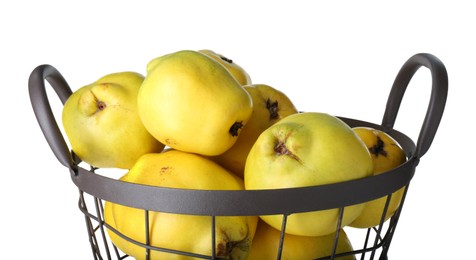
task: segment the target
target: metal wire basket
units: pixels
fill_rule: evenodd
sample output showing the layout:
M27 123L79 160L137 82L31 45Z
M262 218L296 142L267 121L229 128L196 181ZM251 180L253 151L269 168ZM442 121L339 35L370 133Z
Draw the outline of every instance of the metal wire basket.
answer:
M33 70L29 79L29 92L34 112L43 133L51 149L61 164L69 169L72 180L79 190L79 208L85 217L87 230L94 259L124 259L130 257L119 250L111 241L106 230L108 229L130 242L143 247L144 259L150 259L150 253L155 250L202 259L218 259L215 248L215 218L219 216L249 216L279 214L283 216L281 238L277 249L277 259L281 258L283 246L286 242L284 235L287 217L292 214L338 208L340 217L335 230L343 228L340 221L345 207L386 196L387 203L383 211L380 225L362 230L362 241L351 241L354 248L351 252L336 253L336 248L339 235L335 236L333 252L328 256L320 259L339 259L343 256L353 255L358 259L386 259L394 233L396 229L407 191L421 157L427 152L433 140L442 117L447 97L448 81L446 69L442 62L435 56L425 53L419 53L407 60L398 73L390 92L381 125L349 118L339 117L350 126L369 126L386 132L400 144L405 152L408 160L399 167L379 175L361 179L332 184L308 187L270 190L244 190L236 191L214 190L191 190L156 187L124 182L96 173L96 169L83 166L80 160L70 151L53 114L45 87L45 80L49 83L64 104L72 92L64 77L52 65L40 65ZM211 218L211 256L157 247L150 245L148 216L150 211L207 216ZM429 104L416 145L409 137L393 128L402 99L408 85L416 71L423 66L431 70L432 86ZM145 223L144 230L145 243L133 240L112 227L104 218L104 205L106 201L144 210ZM383 221L392 193L404 187L403 198L396 212L388 221ZM326 198L308 200L302 198Z

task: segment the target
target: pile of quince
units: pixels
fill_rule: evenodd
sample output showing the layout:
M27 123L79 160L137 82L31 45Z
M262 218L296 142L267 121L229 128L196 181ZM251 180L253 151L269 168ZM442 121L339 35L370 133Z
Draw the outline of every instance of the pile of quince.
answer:
M326 113L312 112L299 112L288 96L274 87L264 84L252 84L249 74L235 62L211 50L182 50L152 59L146 66L146 75L129 71L111 73L75 91L64 105L62 121L73 152L84 162L96 168L118 168L128 170L119 180L128 182L174 188L214 190L274 189L328 184L361 178L384 172L405 162L405 153L395 140L382 131L361 127L352 128L339 119ZM216 217L216 255L224 259L275 259L280 238L282 215ZM323 211L292 214L287 218L282 259L313 259L332 254L338 216L338 208ZM210 217L150 212L149 240L153 246L205 255L212 255ZM143 210L105 202L105 221L124 235L141 243L145 243ZM369 202L345 207L341 225L362 228L379 225L386 197ZM125 240L112 232L108 234L115 245L125 253L138 259L146 259L145 249ZM352 251L351 243L342 227L336 252ZM393 194L385 220L391 217L399 205L402 194L401 189ZM188 256L152 251L149 259L188 259ZM352 255L341 259L355 259Z

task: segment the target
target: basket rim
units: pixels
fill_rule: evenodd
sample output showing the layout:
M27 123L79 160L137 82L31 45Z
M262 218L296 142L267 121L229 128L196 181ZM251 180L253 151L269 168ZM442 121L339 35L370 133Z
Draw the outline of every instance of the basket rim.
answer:
M71 171L71 177L76 186L82 191L100 199L121 205L153 211L182 214L214 216L239 216L288 214L339 208L362 203L388 195L407 185L413 177L419 159L412 156L415 149L415 144L408 136L394 129L385 130L382 126L360 120L338 117L351 126L367 126L387 132L401 145L408 158L406 162L391 170L374 176L332 184L294 188L258 190L200 190L160 187L126 182L94 173L79 166L77 171Z

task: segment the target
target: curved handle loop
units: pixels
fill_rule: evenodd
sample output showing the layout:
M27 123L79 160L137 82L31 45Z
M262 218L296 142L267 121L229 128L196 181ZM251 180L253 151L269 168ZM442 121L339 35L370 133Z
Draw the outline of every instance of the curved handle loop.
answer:
M61 164L73 170L77 168L74 162L71 154L63 136L54 117L47 95L45 85L45 79L53 88L63 104L65 103L68 98L72 93L72 91L68 84L61 74L53 66L44 64L46 65L40 65L34 69L30 75L28 83L30 99L36 117L42 131L50 147Z
M427 53L419 53L409 58L402 67L397 75L389 95L382 123L382 126L388 129L392 129L394 125L396 118L403 96L408 85L413 76L421 66L425 66L431 71L432 81L432 86L429 104L417 142L416 150L413 156L420 159L428 150L433 140L442 117L446 101L448 89L448 78L446 69L443 63L435 56Z

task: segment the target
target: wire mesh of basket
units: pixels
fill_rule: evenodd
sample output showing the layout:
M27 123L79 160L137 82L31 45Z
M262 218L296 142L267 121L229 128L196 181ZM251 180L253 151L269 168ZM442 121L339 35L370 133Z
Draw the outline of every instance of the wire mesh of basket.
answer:
M217 218L228 216L282 215L281 231L275 252L276 259L283 259L283 249L286 244L285 234L288 217L293 214L334 209L338 209L338 218L332 249L329 254L317 259L343 259L350 256L356 259L386 259L402 210L409 185L421 158L429 149L436 133L444 111L448 88L448 79L446 69L442 62L432 54L420 53L412 56L404 64L398 73L390 92L381 125L355 119L339 117L351 127L366 126L381 130L395 139L406 153L407 161L398 167L381 174L365 178L338 183L307 187L267 190L197 190L168 188L124 182L101 174L101 170L87 165L70 151L53 114L46 91L45 80L49 83L64 104L72 92L66 81L56 68L47 64L36 67L32 72L29 79L29 93L34 112L41 129L49 145L59 162L69 170L73 183L78 187L79 193L78 207L84 216L93 259L128 259L132 258L120 250L110 239L111 233L141 248L143 253L136 258L145 259L154 259L154 252L166 252L166 257L160 259L183 259L178 256L188 257L192 259L226 259L220 255L216 246L216 224ZM210 222L210 254L205 254L157 246L151 243L150 228L152 224L150 217L152 212L172 213L208 217ZM427 111L416 144L406 135L393 128L404 93L413 76L422 66L430 69L432 80L432 87ZM346 207L370 201L384 196L386 200L379 225L364 229L358 229L358 241L352 240L353 249L342 253L337 251L340 233L338 231L343 229L342 218ZM109 202L142 210L144 223L142 240L134 239L121 232L105 220L105 202ZM386 220L385 216L393 193L400 189L404 190L402 199L397 209L390 219Z

